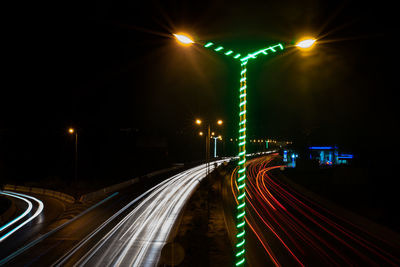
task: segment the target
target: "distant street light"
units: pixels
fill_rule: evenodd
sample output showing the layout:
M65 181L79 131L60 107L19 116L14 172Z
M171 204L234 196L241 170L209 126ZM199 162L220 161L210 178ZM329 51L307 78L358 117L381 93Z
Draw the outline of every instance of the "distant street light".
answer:
M206 149L205 148L206 157L207 171L207 175L209 174L209 170L210 152L210 140L215 134L215 132L211 132L211 124L215 124L210 121L207 121L205 122L207 126L206 131L206 145L205 143ZM195 122L198 125L200 125L204 122L200 119L196 119ZM217 120L216 123L219 126L223 124L223 121L221 120ZM203 136L203 132L202 131L198 134L201 136Z
M213 140L214 138L214 158L218 157L217 156L217 139L220 139L217 137L212 137Z
M217 137L213 137L215 136L211 137L214 139L214 158L218 157L217 156L217 140L222 140L222 136L220 135Z
M213 49L215 52L222 53L226 56L231 57L239 62L241 66L240 78L239 97L239 151L238 155L239 159L238 164L238 175L236 180L238 189L237 204L237 220L236 251L237 249L235 266L243 265L245 261L245 227L246 223L245 218L246 183L245 185L246 175L246 125L247 121L246 117L247 109L247 65L250 60L255 59L260 55L267 55L270 53L276 53L277 51L284 50L284 46L280 43L266 47L244 56L222 46L214 44L213 42L208 42L204 44L200 44L209 49ZM306 50L308 50L312 48L316 41L312 38L305 38L298 43L296 47ZM187 45L196 43L186 34L178 33L180 34L173 34L180 44ZM207 136L209 138L209 130Z
M78 135L77 131L73 128L69 128L68 131L70 134L74 134L75 136L75 153L74 159L75 157L74 170L74 178L76 183L78 180Z

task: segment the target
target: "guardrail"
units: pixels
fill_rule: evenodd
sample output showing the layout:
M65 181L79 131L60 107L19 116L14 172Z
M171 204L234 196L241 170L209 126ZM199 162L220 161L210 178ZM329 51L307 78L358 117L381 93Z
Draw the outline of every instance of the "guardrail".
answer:
M117 191L127 187L135 183L139 182L140 179L145 178L149 178L171 171L184 167L179 165L164 169L152 172L143 176L137 177L114 185L89 193L82 195L79 199L80 202L90 201L95 199ZM67 194L60 192L52 190L40 188L15 185L6 184L3 189L5 190L26 193L31 193L35 194L48 196L53 197L62 201L69 203L75 203L75 198Z
M40 188L23 186L13 185L8 184L4 186L4 190L19 192L26 193L30 193L52 197L71 204L75 202L75 198L67 194L53 190Z
M172 167L156 171L153 172L143 176L134 178L105 188L86 194L82 195L79 199L79 201L83 202L93 200L99 197L103 197L107 194L120 190L140 181L140 179L145 178L149 178L171 171L184 167L182 166L174 166Z

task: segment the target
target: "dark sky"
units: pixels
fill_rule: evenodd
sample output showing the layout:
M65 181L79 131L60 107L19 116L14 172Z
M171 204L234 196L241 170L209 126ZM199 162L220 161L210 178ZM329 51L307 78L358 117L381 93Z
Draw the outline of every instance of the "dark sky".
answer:
M290 49L281 55L260 58L249 65L248 80L249 136L301 140L308 134L317 143L334 143L344 146L368 146L378 142L396 142L397 110L394 84L397 80L398 62L395 38L398 34L396 19L398 15L390 1L369 4L365 1L142 1L105 1L55 1L44 3L17 3L3 9L7 16L3 52L6 58L1 101L1 129L19 128L28 130L38 128L62 128L72 124L84 128L102 129L131 127L162 132L178 129L191 130L194 117L222 118L226 122L228 135L234 135L237 123L238 64L205 49L180 47L169 37L170 33L181 30L190 32L199 40L210 40L223 44L245 54L278 41L289 44L304 34L315 35L321 43L308 56Z

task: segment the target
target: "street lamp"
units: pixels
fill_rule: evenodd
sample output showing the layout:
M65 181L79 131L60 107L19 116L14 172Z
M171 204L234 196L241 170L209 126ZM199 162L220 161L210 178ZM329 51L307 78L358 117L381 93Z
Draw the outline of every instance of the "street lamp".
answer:
M307 50L312 48L316 42L316 39L312 38L302 38L304 39L300 39L302 40L298 42L295 46L301 49L307 49Z
M236 180L238 189L237 203L237 228L236 255L235 266L243 265L245 261L245 227L246 223L245 218L246 193L245 189L246 171L246 126L247 100L247 65L249 61L257 58L257 56L273 53L284 50L284 46L280 43L257 50L244 56L239 53L235 53L233 50L227 49L224 46L218 45L212 42L208 42L204 44L199 44L218 53L222 53L226 56L238 61L241 67L240 76L239 99L239 128L238 132L239 148L238 175ZM315 43L315 39L311 38L305 38L299 42L296 46L301 49L311 49ZM179 33L174 35L177 40L184 45L196 44L188 35Z
M194 42L191 36L187 34L183 33L176 33L178 34L173 34L177 41L178 42L182 45L187 46L188 46L194 43Z
M217 140L222 140L222 136L220 134L218 137L212 136L212 137L214 140L214 158L218 157L217 156Z
M206 148L205 150L206 156L207 172L207 176L209 171L208 172L210 157L210 139L216 134L213 132L211 132L211 124L213 124L212 121L206 121L207 128L206 131L206 145L205 143ZM198 126L199 125L203 124L203 121L200 119L196 119L195 122ZM217 120L217 125L219 125L219 126L223 124L223 121L221 120ZM199 132L199 135L202 136L205 134L203 132Z
M77 131L73 128L69 128L68 131L70 134L75 135L75 149L74 155L75 153L74 159L75 157L74 170L74 174L75 182L77 182L78 181L77 176L78 157L78 135Z

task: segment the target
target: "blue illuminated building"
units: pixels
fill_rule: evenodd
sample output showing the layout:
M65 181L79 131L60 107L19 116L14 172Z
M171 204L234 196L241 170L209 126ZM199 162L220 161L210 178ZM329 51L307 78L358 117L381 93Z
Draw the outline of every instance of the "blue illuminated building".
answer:
M298 154L295 151L291 150L284 150L283 153L283 161L287 167L293 168L296 167L296 158L298 158Z
M301 158L306 158L311 161L315 161L318 162L319 166L327 166L348 164L355 157L351 154L347 154L339 153L337 146L310 146L307 150L307 155L301 155ZM296 167L296 160L299 156L295 151L290 149L283 150L283 160L284 164L288 167Z

